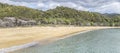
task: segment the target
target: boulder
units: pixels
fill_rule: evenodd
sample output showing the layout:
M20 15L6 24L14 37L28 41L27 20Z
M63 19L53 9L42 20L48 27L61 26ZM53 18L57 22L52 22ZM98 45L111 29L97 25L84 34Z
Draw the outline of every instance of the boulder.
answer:
M20 19L17 19L17 25L20 26L33 26L37 24L38 23L34 20L28 20L28 21Z
M0 19L0 23L4 22L2 21L4 20Z
M4 27L4 25L3 22L4 24L3 20L0 19L0 27Z
M5 25L5 27L15 27L16 25L16 18L14 17L6 17L4 18L3 19L3 25Z
M0 27L7 27L7 24L9 24L9 22L5 22L2 20L0 20Z
M29 20L28 23L28 25L32 26L37 25L37 22L34 20Z
M14 23L16 22L16 18L14 17L7 17L3 18L3 21L6 21Z
M37 25L37 24L36 20L27 20L21 19L17 19L14 17L5 17L2 19L0 19L0 27L9 27L22 26L32 26Z
M20 26L27 26L28 24L27 23L29 22L21 19L17 19L17 25Z

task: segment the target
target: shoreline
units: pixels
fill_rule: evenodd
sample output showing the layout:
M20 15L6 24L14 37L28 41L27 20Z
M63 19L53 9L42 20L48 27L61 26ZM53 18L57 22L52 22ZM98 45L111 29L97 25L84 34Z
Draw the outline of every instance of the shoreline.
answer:
M62 39L70 37L78 34L85 33L90 31L103 29L116 28L114 27L99 27L101 28L91 29L85 30L74 32L72 33L59 36L51 37L53 38L44 39L40 41L34 41L24 44L19 45L15 46L17 45L9 47L8 48L4 48L0 49L0 53L5 53L14 51L26 48L36 45L41 43L44 44L49 43Z
M41 40L43 41L36 41L28 43L22 45L14 46L8 48L4 48L0 49L0 53L7 53L11 52L22 49L28 48L36 45L41 43L43 44L41 45L46 44L46 43L42 43L45 42L46 42L46 40ZM67 38L72 36L76 36L75 35L84 33L96 30L100 30L99 29L96 29L92 30L84 31L68 34L70 35L66 35L62 37L55 37L48 39L47 38L47 45L48 44L55 41ZM49 43L48 41L49 39Z
M32 43L22 44L24 45L13 46L8 48L4 48L0 49L0 53L7 53L11 52L22 49L30 47L38 44L38 42L30 42Z
M87 30L76 32L64 35L59 37L60 36L51 38L45 40L39 41L39 43L40 45L48 44L55 41L63 39L68 38L72 36L78 35L79 34L86 33L91 31L104 29L110 29L108 28L103 28L99 29ZM47 42L46 43L46 41L47 41ZM41 43L42 43L43 44L41 44Z

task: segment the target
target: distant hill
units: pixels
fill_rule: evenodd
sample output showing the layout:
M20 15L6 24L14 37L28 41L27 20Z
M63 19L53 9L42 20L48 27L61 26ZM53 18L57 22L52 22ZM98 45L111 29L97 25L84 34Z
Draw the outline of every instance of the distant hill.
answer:
M81 11L74 9L66 7L60 6L62 7L57 7L54 9L52 9L45 11L35 9L29 8L22 6L16 6L5 4L0 3L0 10L1 8L0 13L0 17L1 19L5 17L15 17L17 19L27 19L25 18L30 19L32 19L36 21L37 23L37 24L41 25L39 24L44 24L59 25L70 25L85 26L120 26L120 15L118 14L102 14L94 12L82 11Z

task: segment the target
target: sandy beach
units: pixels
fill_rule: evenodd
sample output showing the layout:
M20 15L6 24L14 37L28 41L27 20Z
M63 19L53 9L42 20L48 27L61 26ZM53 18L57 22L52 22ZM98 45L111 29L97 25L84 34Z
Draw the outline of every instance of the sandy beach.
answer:
M57 38L64 37L64 36L79 32L90 30L100 29L107 28L111 28L109 27L27 27L21 28L23 27L19 27L17 28L8 28L0 29L0 48L6 48L18 45L20 45L36 41L48 40L52 38L52 39Z

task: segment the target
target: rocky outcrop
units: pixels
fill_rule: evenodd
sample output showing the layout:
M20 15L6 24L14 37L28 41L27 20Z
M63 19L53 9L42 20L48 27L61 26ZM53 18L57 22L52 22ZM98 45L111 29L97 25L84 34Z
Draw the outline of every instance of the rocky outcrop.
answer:
M36 20L27 20L21 19L17 19L14 17L5 17L2 19L0 19L0 27L10 27L23 26L32 26L37 25L37 24Z
M17 19L17 25L20 26L30 26L37 25L37 22L34 20L28 20L28 21L20 19Z
M4 18L3 19L3 20L5 27L12 27L16 26L15 22L16 24L16 18L12 17L6 17Z
M0 27L5 27L5 25L3 21L3 20L0 19Z

